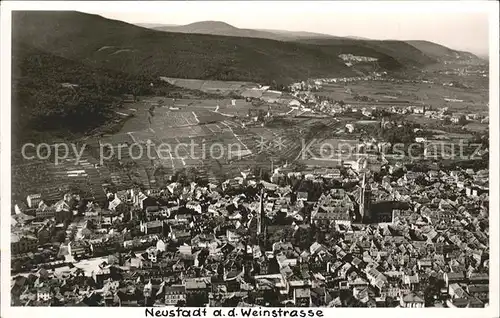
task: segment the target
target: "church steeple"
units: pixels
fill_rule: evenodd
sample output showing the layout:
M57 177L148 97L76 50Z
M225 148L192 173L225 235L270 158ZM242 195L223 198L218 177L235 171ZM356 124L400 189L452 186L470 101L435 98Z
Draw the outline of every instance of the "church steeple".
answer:
M371 190L366 188L366 172L364 172L363 175L360 191L359 196L360 194L359 201L359 213L361 217L361 221L364 222L369 222L371 218Z
M264 215L263 198L264 192L264 188L260 189L259 208L257 219L257 235L259 235L264 232L264 219L263 221Z

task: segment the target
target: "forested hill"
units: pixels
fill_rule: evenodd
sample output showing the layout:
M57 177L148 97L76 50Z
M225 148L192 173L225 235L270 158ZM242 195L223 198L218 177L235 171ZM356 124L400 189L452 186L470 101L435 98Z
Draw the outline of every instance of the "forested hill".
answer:
M285 42L266 39L164 32L144 28L94 15L77 12L60 12L40 11L38 12L14 12L13 17L13 36L20 41L50 53L83 63L133 74L144 74L150 76L163 76L189 78L251 81L266 84L273 82L287 82L304 79L308 77L351 76L358 74L340 59L338 54L354 52L360 55L380 58L382 69L396 70L411 66L402 64L394 57L376 48L367 47L354 40L338 45L319 45L293 41Z
M352 43L357 43L357 45L365 50L375 50L381 53L394 58L399 63L409 68L414 67L420 67L438 62L432 57L428 56L413 46L403 41L383 40L385 41L377 40L360 40L344 38L335 39L323 38L310 38L308 39L302 39L299 41L303 43L314 44L324 46L337 46L341 47L349 45ZM361 51L358 55L363 55Z
M406 42L427 55L436 59L440 61L459 60L479 60L479 58L473 54L468 52L454 50L444 46L428 41L406 41Z
M93 67L44 52L24 44L15 41L13 45L12 60L12 115L13 145L24 140L43 139L43 134L49 135L54 134L63 136L80 135L104 123L114 115L113 110L120 106L122 94L151 95L158 95L180 97L185 90L172 86L151 76L132 75L108 69Z

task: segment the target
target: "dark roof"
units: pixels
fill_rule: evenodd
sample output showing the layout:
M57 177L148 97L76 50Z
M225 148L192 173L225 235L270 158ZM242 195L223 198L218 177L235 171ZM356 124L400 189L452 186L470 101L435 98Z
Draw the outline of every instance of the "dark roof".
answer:
M448 279L464 279L465 277L463 273L457 272L449 272L451 273L447 273Z
M404 295L403 301L406 302L420 303L424 303L424 301L423 297L420 296L413 292L410 292L410 293L405 296Z
M186 287L182 285L175 285L171 286L165 287L164 292L165 290L165 294L181 294L185 293L185 291Z

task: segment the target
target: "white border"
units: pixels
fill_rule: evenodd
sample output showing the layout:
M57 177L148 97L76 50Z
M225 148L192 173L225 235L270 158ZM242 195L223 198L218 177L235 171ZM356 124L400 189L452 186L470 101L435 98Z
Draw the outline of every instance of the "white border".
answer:
M1 269L1 317L4 317L4 309L9 307L10 301L10 262L10 221L11 171L11 158L10 154L11 144L11 110L10 106L11 96L11 13L1 5L0 30L1 30L0 37L1 42L0 45L1 52L0 59L0 73L1 79L0 96L1 100L0 109L0 176L1 180L0 185L0 223L1 229L0 233Z
M495 299L495 303L490 305L495 309L493 313L495 317L500 317L499 298L500 300L499 280L500 282L499 271L500 266L499 259L499 230L500 219L498 213L500 205L499 195L500 191L499 182L499 176L500 172L499 165L500 161L499 152L499 143L500 139L499 126L499 84L499 54L500 50L499 43L500 36L499 31L499 4L495 1L490 9L489 48L489 60L490 64L489 79L489 93L490 129L490 164L489 168L490 188L490 205L489 224L490 246L490 299Z
M499 101L498 97L499 79L498 63L499 43L499 9L497 1L415 1L344 2L280 2L267 2L268 9L277 8L292 7L299 12L308 12L325 9L325 4L339 12L364 12L383 13L412 12L419 14L431 11L438 12L488 12L490 20L490 128L490 161L490 307L482 309L440 309L430 308L409 310L389 308L377 308L376 312L372 310L369 314L386 317L399 317L403 314L408 317L420 317L424 315L443 317L482 317L489 318L500 317L498 300L500 296L499 289L499 214L499 165ZM77 312L71 308L10 307L10 195L11 191L10 160L10 119L11 29L11 10L65 10L123 12L161 12L171 6L176 6L176 2L128 2L112 1L108 2L56 1L3 1L1 5L1 61L0 68L1 72L0 143L1 164L0 168L1 240L1 317L23 317L33 315L41 317L85 317L89 315L106 316L120 315L131 317L144 317L144 308L79 308ZM367 309L343 308L323 308L325 317L340 316L351 316L355 310L360 314L368 314ZM251 2L224 2L225 6L233 5L241 7L252 6ZM195 4L202 10L213 9L213 3L204 2Z

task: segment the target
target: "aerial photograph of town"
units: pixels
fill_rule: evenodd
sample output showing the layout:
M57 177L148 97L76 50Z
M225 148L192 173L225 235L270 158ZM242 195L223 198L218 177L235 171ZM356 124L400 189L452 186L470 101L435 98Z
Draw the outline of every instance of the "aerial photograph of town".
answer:
M480 13L450 13L449 29L456 32L453 40L446 34L447 16L437 23L432 33L423 15L401 20L424 19L411 34L402 20L398 33L376 36L377 26L366 21L365 33L347 27L355 18L328 27L323 16L308 16L318 27L297 20L277 25L255 19L197 13L190 16L109 12L101 11L12 11L10 278L10 306L165 307L295 307L484 308L490 305L489 163L490 159L489 101L488 15Z

